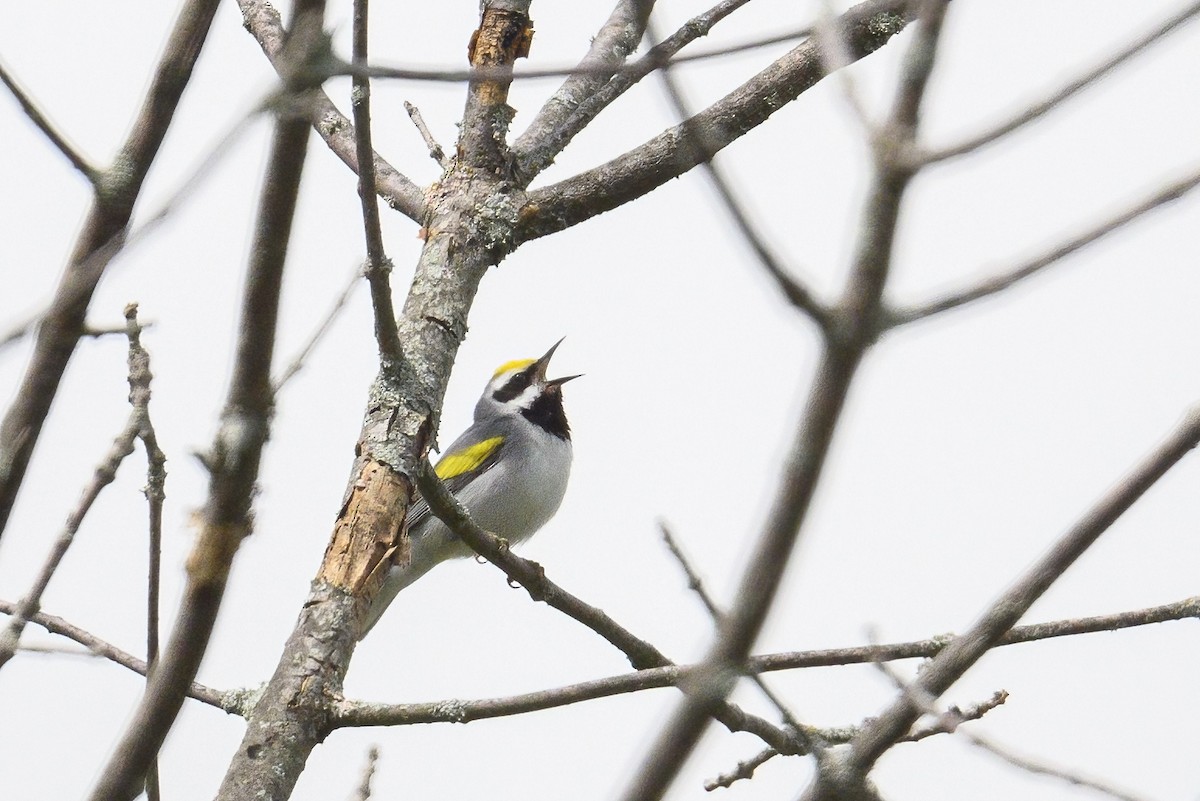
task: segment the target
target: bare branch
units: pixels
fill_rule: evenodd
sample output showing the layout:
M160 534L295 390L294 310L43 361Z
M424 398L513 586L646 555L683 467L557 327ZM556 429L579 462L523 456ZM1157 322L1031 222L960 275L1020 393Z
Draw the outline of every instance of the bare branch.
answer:
M527 129L514 143L513 150L519 157L530 151L539 151L538 161L526 161L520 170L531 179L568 143L574 134L565 133L564 127L583 103L600 91L623 66L627 57L635 51L641 39L655 0L618 0L609 17L593 39L587 53L557 91L553 93L535 115ZM577 118L574 122L575 134L587 121ZM557 135L559 141L548 146L548 139ZM590 121L602 106L593 110ZM551 152L557 146L559 151Z
M119 151L112 168L105 173L47 313L41 319L34 351L14 400L0 424L0 535L5 528L33 451L63 375L80 336L92 295L129 221L144 180L162 142L205 41L218 4L217 0L189 0L177 18L129 136Z
M689 20L675 34L657 45L634 64L614 69L617 65L603 64L600 77L609 78L606 82L592 82L587 93L561 99L557 107L550 105L556 102L557 95L548 102L528 130L519 137L513 148L517 174L525 187L562 152L572 139L609 105L648 74L667 63L684 47L699 38L707 35L717 23L744 5L749 0L723 0L708 11ZM638 39L647 24L643 18L636 26L629 25L629 34L633 27L639 27ZM579 67L586 70L591 68L586 59ZM645 3L647 16L650 3Z
M336 107L324 91L314 90L309 98L309 119L314 128L330 148L348 167L357 172L358 168L357 146L352 124ZM285 32L279 13L267 0L237 0L243 15L243 24L259 44L264 53L279 73L284 69L282 58ZM373 159L376 176L376 187L381 196L390 207L419 222L424 218L425 199L422 190L376 153Z
M1168 18L1156 28L1133 41L1101 63L1084 73L1044 99L1031 105L1024 111L1005 121L972 136L957 144L921 153L917 157L926 165L968 154L1013 132L1053 110L1076 94L1093 85L1100 79L1169 34L1200 13L1200 2L1194 2Z
M341 312L363 275L362 267L356 267L347 283L298 353L273 382L273 392L277 396L287 382L301 370L318 343L324 338Z
M660 522L659 527L667 548L680 565L688 580L688 588L695 592L718 627L724 624L726 614L709 594L697 572L691 564L665 523ZM816 753L824 747L821 739L800 722L788 706L766 683L764 679L759 673L751 671L747 675L772 705L778 710L784 722L803 745L803 750L810 753Z
M1072 254L1118 230L1149 212L1181 198L1200 185L1200 170L1196 170L1103 222L1045 252L976 285L916 306L883 312L882 318L885 329L902 325L960 307L998 293L1032 276Z
M705 110L612 161L558 183L529 192L518 236L521 242L562 230L641 196L698 165L769 118L776 111L816 84L825 75L817 43L809 39ZM907 24L911 3L904 0L869 0L850 9L840 19L853 56L859 59L880 48Z
M87 514L103 489L114 481L120 464L133 452L135 439L142 438L146 445L151 487L157 488L158 505L151 498L151 554L149 624L148 628L149 660L153 662L157 641L155 631L157 615L157 549L155 534L161 539L161 497L162 481L165 477L165 457L158 448L149 416L150 380L149 355L140 343L140 328L136 319L136 304L132 304L125 310L129 342L128 365L129 399L132 409L125 425L101 463L97 467L79 502L68 518L31 588L18 605L8 624L0 635L0 668L10 660L18 648L22 631L29 620L40 608L41 598L71 545ZM156 530L154 510L158 512Z
M1147 801L1141 797L1115 787L1107 782L1087 777L1077 772L1054 766L1046 762L1029 757L1016 755L1011 750L973 732L963 732L970 743L987 751L1014 766L1029 773L1053 777L1073 785L1092 790L1120 801Z
M354 796L355 801L369 801L372 793L371 784L380 756L379 748L373 744L368 750L365 763L359 785L356 789Z
M757 769L771 759L781 754L774 749L768 748L763 750L748 760L741 761L730 771L723 773L712 779L706 780L703 785L704 789L710 792L717 789L730 787L738 781L751 779Z
M452 162L427 126L419 109L412 102L404 101L404 107L414 125L417 129L428 149L430 157L444 170L449 169Z
M17 101L26 115L58 151L94 186L98 185L103 176L57 129L41 111L33 100L23 89L4 65L0 63L0 81L6 86Z
M1200 407L1188 413L1176 431L1062 537L1052 550L985 611L979 621L965 634L952 640L943 651L930 662L917 678L914 687L934 698L939 696L985 653L997 644L1036 600L1127 510L1176 463L1200 442ZM849 775L862 777L891 746L907 733L922 711L907 695L903 695L881 715L866 725L850 751L842 755L844 771ZM805 798L823 798L836 788L815 785L806 792Z
M385 253L380 223L371 131L369 78L354 76L352 86L352 102L360 197L366 242L367 260L364 273L369 284L374 314L374 329L380 358L398 364L403 358L402 347L398 335L389 277L393 265ZM356 66L367 62L369 0L353 0L353 58Z
M586 626L624 653L636 670L655 667L674 668L673 663L653 645L637 637L614 621L599 608L589 605L548 579L541 565L514 555L501 539L482 529L472 521L461 505L449 492L426 460L417 476L422 498L427 502L432 512L464 542L481 556L504 571L509 580L522 586L534 601L543 602ZM801 746L789 733L730 704L720 704L713 711L713 717L732 731L748 731L779 750L789 753L799 753ZM536 698L531 703L541 703Z
M631 801L656 801L665 793L702 734L712 708L723 701L731 691L773 603L817 487L848 392L864 353L874 341L873 331L889 269L900 204L912 174L888 158L888 151L875 149L875 174L868 196L848 289L838 310L839 324L826 330L825 348L790 452L779 473L780 480L768 519L739 583L735 603L692 682L686 686L684 697L647 752L647 756L623 797ZM922 4L888 128L899 143L915 139L919 106L926 81L933 66L946 0L927 0ZM859 47L854 31L846 40Z
M709 159L702 166L727 213L733 220L742 238L755 254L760 264L768 273L790 303L802 311L822 328L828 328L831 324L828 310L797 280L793 278L754 226L741 204L734 195L728 182L714 162ZM685 120L690 118L691 114L677 82L670 68L664 65L660 71L660 75L670 101L680 119ZM698 136L702 133L697 129L684 128L685 135ZM701 142L693 142L690 146L696 149L705 149L706 145ZM652 41L656 39L652 24L648 28L648 35Z
M52 634L67 638L87 648L90 653L119 665L143 676L147 676L147 662L56 616L40 612L30 616L29 622L36 624ZM242 704L237 700L239 693L224 693L192 681L187 691L189 697L232 714L243 715ZM20 604L0 599L0 613L16 615Z
M231 385L219 428L206 462L210 472L209 497L201 516L201 528L188 562L188 579L182 604L166 652L150 677L144 697L91 795L93 801L132 800L173 724L207 647L224 592L229 570L242 538L251 530L250 508L263 447L269 430L273 399L270 374L278 316L281 282L310 128L306 120L284 115L277 120L260 204L243 299L242 316ZM324 45L322 0L295 0L284 60L295 67L284 70L285 86L292 91L304 89L306 61Z
M384 704L345 700L337 705L335 727L350 727L424 724L441 722L464 723L474 720L528 713L623 694L680 685L696 665L666 665L547 690L504 698L475 701L452 699L426 703ZM932 658L945 649L954 638L952 634L919 641L751 656L747 663L747 672L754 674L771 671L879 663L903 659ZM1200 619L1200 600L1199 596L1171 604L1111 615L1058 621L1014 627L997 643L997 647L1090 633L1106 632L1176 620ZM821 729L806 727L805 732L811 739L826 743L847 742L860 732L861 728Z

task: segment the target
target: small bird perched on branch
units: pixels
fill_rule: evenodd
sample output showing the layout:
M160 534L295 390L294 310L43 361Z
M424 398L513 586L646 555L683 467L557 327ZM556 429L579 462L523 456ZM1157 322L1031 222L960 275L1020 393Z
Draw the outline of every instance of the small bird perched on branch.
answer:
M475 523L514 545L527 540L555 514L564 496L572 460L570 429L563 408L561 386L579 375L547 379L547 367L561 339L540 358L509 361L496 370L475 407L473 424L450 445L435 467L436 474L468 512ZM409 563L393 565L369 612L360 639L368 633L397 594L442 561L475 553L432 514L426 502L417 494L406 516L411 551Z

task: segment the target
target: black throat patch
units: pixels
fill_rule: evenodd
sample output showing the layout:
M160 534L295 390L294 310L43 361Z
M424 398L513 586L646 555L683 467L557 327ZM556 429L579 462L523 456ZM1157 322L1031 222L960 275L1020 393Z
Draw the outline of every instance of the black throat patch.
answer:
M549 387L543 394L536 398L528 408L521 408L520 413L533 424L540 427L549 433L561 439L570 440L570 429L563 406L561 395L557 387Z

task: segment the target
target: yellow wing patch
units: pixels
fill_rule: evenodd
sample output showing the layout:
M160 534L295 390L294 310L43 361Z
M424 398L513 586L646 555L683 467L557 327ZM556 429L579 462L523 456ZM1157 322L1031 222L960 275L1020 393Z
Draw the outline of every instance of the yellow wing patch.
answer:
M448 480L476 469L499 448L505 437L498 436L481 441L462 450L446 454L435 467L435 473L443 480Z
M527 367L535 362L535 359L522 359L507 362L501 365L496 370L493 375L493 379L506 372L513 371L518 371Z

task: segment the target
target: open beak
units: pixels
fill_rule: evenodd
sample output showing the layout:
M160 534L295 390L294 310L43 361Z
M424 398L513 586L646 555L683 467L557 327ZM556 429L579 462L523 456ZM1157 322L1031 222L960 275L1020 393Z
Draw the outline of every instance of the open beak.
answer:
M565 337L557 342L539 359L535 363L536 368L535 375L538 381L548 386L560 386L571 380L580 377L580 374L554 379L547 379L547 370L551 359L556 350L565 338Z

